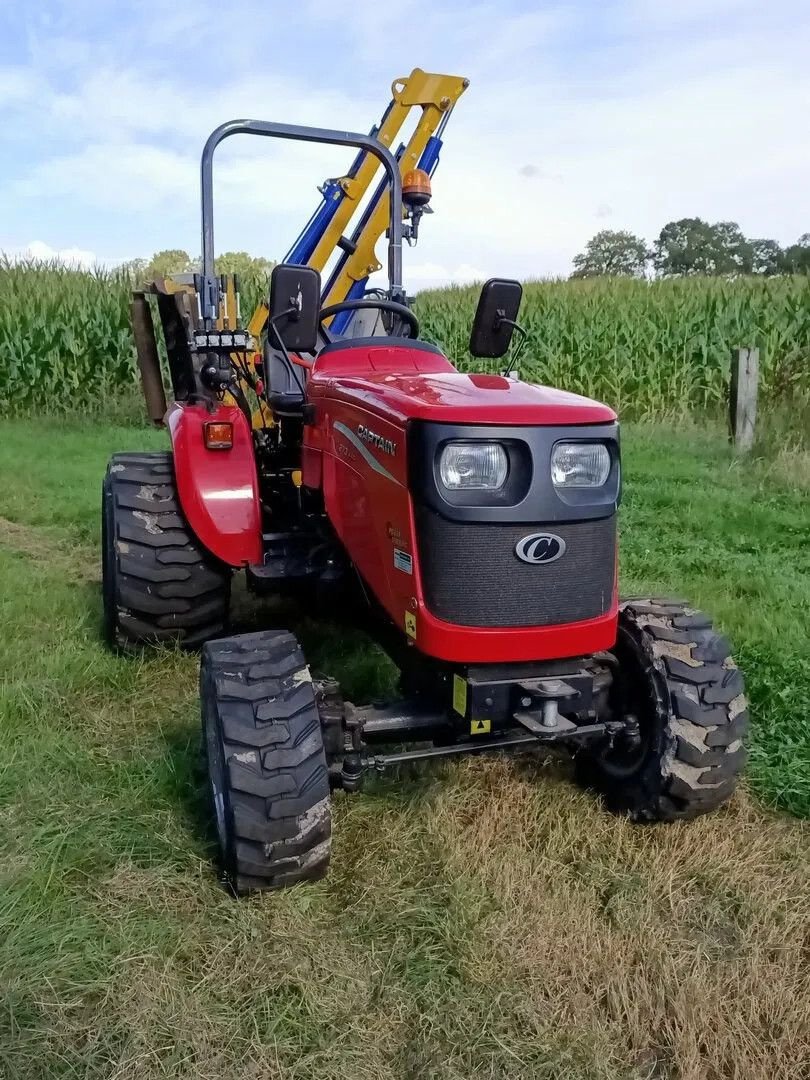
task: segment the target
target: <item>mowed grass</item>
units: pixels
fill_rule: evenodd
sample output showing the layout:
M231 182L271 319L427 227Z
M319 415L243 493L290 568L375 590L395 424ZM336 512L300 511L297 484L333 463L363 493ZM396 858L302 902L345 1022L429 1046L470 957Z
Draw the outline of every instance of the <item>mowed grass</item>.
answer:
M807 825L793 816L810 814L810 549L808 457L798 451L738 464L715 432L627 429L621 554L624 592L659 590L688 596L715 613L748 676L753 715L749 782L726 810L693 823L639 829L609 815L570 783L568 765L557 759L478 760L381 779L365 795L336 797L333 870L325 882L243 902L233 901L217 883L200 764L195 657L169 652L129 661L109 655L99 642L98 508L100 480L110 452L165 444L162 435L141 428L6 421L0 430L0 1077L458 1079L477 1077L707 1080L804 1079L810 1059L810 867ZM245 628L291 620L317 669L334 673L357 698L384 691L392 672L372 644L300 613L240 599L238 617Z

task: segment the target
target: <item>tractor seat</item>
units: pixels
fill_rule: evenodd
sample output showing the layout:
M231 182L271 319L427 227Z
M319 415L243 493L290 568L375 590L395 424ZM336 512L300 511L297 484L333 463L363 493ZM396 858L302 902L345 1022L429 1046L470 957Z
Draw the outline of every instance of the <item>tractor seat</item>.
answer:
M267 399L273 411L281 415L301 416L305 399L300 388L281 353L265 344L264 351L264 365L268 388ZM297 368L303 385L306 385L306 372L304 368Z

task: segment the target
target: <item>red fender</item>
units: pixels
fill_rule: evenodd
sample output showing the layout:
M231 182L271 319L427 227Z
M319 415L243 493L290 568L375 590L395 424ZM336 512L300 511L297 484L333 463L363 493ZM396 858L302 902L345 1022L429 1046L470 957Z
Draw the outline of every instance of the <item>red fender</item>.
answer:
M239 407L220 405L212 412L202 406L174 403L167 412L166 421L172 443L176 482L181 507L191 529L202 544L218 559L234 567L262 563L263 557L260 502L252 433L247 420ZM203 442L204 425L211 422L228 422L233 426L233 445L231 449L208 449Z

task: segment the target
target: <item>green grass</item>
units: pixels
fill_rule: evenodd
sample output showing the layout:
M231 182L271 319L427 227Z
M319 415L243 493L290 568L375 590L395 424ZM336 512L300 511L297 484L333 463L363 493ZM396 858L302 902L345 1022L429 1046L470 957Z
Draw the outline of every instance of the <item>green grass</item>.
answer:
M810 1054L810 973L801 955L810 907L806 827L783 813L810 816L810 551L806 517L810 467L804 451L769 453L743 466L714 431L633 426L625 431L626 486L621 551L624 590L681 593L713 612L731 639L748 680L753 714L749 784L728 809L694 823L641 830L609 816L570 783L567 765L556 760L474 761L380 780L363 796L336 797L334 870L324 883L246 902L232 901L217 884L200 767L195 658L168 651L133 661L112 656L99 644L98 503L104 464L113 450L164 446L164 435L129 426L5 421L0 435L0 1077L426 1078L517 1077L610 1080L800 1077ZM359 698L385 691L392 671L370 643L288 609L239 599L238 617L245 628L290 620L315 667L335 675Z

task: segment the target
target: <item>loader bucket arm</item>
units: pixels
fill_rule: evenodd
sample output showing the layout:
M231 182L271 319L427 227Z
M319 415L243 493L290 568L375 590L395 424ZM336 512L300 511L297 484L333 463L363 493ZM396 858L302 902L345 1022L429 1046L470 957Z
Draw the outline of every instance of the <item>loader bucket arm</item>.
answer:
M284 258L283 262L307 264L322 273L337 248L342 254L323 291L321 299L324 306L362 295L368 276L381 268L375 253L376 244L389 226L391 201L385 198L387 178L380 181L353 232L347 237L345 233L360 204L375 181L378 161L374 154L361 149L345 176L326 180L320 189L322 201ZM415 129L396 154L401 176L416 166L433 175L437 166L442 146L442 135L457 100L470 84L465 77L430 73L416 67L409 76L396 79L391 86L392 98L379 123L371 129L369 136L387 148L391 146L414 108L421 110ZM247 325L253 338L260 337L267 318L267 306L260 302Z

